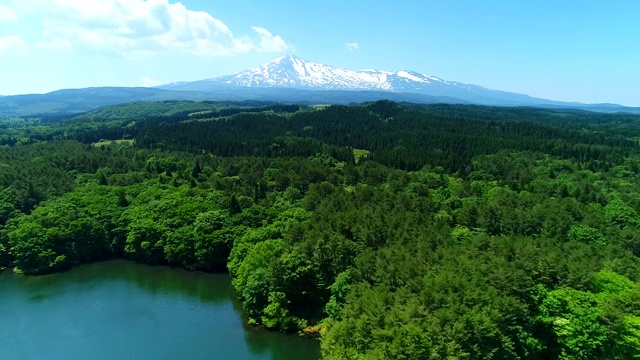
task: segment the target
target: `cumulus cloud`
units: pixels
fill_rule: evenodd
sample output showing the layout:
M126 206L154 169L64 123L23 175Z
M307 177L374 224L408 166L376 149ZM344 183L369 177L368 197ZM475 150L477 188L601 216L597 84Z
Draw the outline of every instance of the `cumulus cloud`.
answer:
M0 22L14 22L18 21L18 17L16 13L10 8L8 6L0 5Z
M345 47L350 51L354 51L359 50L359 46L358 43L354 42L347 42L346 44L345 42Z
M143 87L152 87L161 85L162 83L161 81L150 77L151 76L146 76L142 78L141 77L140 81Z
M188 10L181 2L171 3L167 0L49 0L39 2L40 6L39 10L43 15L43 38L37 44L42 47L55 48L77 48L82 50L118 54L125 56L134 56L157 53L164 51L181 51L203 56L223 56L252 51L283 52L289 47L282 37L274 35L264 28L252 27L255 36L237 36L220 20L205 12Z
M289 49L289 45L279 36L275 36L265 28L257 27L250 27L260 36L260 42L258 48L259 51L268 52L284 52Z
M14 54L23 54L27 51L28 47L24 40L17 36L8 36L4 37L0 37L0 54L5 52L9 53L10 52Z

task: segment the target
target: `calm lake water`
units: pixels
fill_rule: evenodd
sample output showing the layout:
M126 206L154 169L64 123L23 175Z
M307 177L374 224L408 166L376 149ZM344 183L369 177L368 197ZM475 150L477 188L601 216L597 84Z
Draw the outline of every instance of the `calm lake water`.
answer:
M0 359L84 359L185 359L319 359L319 343L315 340L301 338L296 335L286 335L248 326L243 321L241 306L233 294L229 276L185 271L163 267L151 267L124 261L110 261L80 267L61 274L32 277L14 275L10 270L0 273Z

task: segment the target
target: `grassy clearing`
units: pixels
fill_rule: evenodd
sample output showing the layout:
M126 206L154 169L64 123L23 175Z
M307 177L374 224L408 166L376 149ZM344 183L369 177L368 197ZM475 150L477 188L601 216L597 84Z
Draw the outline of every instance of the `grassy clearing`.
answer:
M361 149L353 149L353 153L355 160L356 164L360 159L364 157L367 157L370 153L370 151Z
M207 111L202 111L190 113L188 115L189 117L201 115L208 114L213 114L213 110L205 110Z
M113 144L118 144L132 146L135 140L131 139L123 139L121 140L103 140L99 142L94 143L93 145L94 147L109 146Z

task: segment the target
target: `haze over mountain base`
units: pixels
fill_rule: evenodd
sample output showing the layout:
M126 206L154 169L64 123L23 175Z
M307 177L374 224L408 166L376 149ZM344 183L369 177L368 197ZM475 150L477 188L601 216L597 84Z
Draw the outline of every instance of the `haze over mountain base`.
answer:
M526 95L495 90L480 86L444 80L437 77L408 70L390 71L368 69L357 71L342 69L308 61L289 55L277 59L259 67L220 77L190 82L173 83L152 88L107 87L59 90L46 94L21 95L0 97L0 118L23 117L35 117L81 113L105 106L136 101L190 100L195 101L233 101L256 100L289 103L317 103L340 104L381 100L430 104L435 103L488 105L495 106L523 106L559 109L575 109L602 112L640 113L640 109L613 104L587 104L555 101L531 97Z

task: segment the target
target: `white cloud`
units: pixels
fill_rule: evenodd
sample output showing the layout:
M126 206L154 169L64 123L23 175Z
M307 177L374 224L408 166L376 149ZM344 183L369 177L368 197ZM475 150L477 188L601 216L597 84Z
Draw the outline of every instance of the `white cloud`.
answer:
M345 47L350 51L354 51L359 50L359 46L358 43L354 42L347 42L346 44L345 42Z
M27 44L20 37L16 36L7 36L5 37L0 37L0 53L6 52L16 54L24 54L27 52L28 48Z
M65 39L61 38L57 38L49 41L39 41L35 43L36 46L41 48L50 49L62 50L63 49L71 49L71 45L70 42Z
M265 52L284 52L289 49L289 45L279 36L275 36L265 28L257 27L254 26L250 28L255 31L259 35L260 39L260 45L256 48L260 51Z
M181 2L171 3L167 0L28 0L37 2L39 6L37 11L42 14L42 39L36 43L39 47L54 48L73 48L85 52L114 53L128 57L133 57L167 51L181 51L207 57L223 56L252 51L283 52L290 47L280 36L275 36L264 28L252 27L257 36L237 36L220 20L205 12L188 10Z
M157 86L162 84L162 81L155 79L154 79L149 76L146 76L142 78L141 77L140 81L143 87L152 87Z
M0 22L16 22L18 21L18 17L16 13L10 8L8 6L0 5Z

